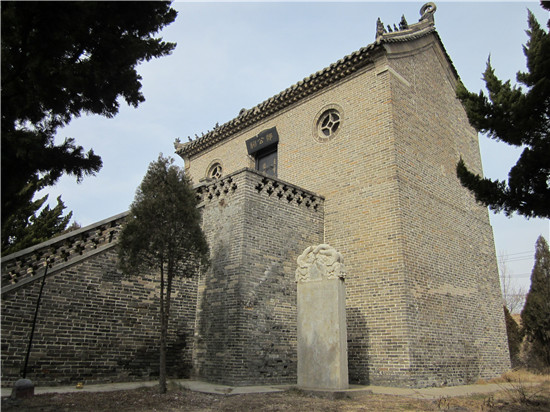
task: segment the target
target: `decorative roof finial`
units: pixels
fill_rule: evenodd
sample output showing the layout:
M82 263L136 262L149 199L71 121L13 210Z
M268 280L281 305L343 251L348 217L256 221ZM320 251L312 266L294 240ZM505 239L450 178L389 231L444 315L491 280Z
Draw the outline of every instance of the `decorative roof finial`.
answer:
M425 4L424 4L420 10L420 13L421 17L419 21L428 20L426 21L434 22L434 16L433 16L437 8L434 2L429 2Z
M403 14L401 20L399 24L399 29L402 30L408 29L409 27L404 15Z
M385 33L386 33L386 28L385 30L384 25L382 22L380 18L378 18L377 21L376 38L377 38Z

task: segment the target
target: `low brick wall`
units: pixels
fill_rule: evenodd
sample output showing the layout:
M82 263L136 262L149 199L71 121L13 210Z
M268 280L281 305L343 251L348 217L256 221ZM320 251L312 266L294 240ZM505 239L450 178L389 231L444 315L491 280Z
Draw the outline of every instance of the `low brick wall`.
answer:
M128 213L124 212L91 225L51 239L47 241L6 256L2 256L2 270L1 281L2 295L12 290L23 286L28 282L34 282L33 277L44 273L44 265L47 258L50 265L50 275L71 265L85 257L90 257L111 247L116 243L123 223Z
M92 383L153 379L158 376L159 355L158 351L159 329L158 297L159 283L154 275L126 277L116 268L117 254L115 245L121 222L127 214L122 214L5 258L1 261L3 269L1 342L2 372L2 386L11 386L21 375L44 269L43 261L49 256L55 258L48 272L39 310L27 375L37 385L75 384L79 382ZM175 377L188 377L191 365L191 350L196 302L196 279L176 279L174 285L168 344L168 375Z

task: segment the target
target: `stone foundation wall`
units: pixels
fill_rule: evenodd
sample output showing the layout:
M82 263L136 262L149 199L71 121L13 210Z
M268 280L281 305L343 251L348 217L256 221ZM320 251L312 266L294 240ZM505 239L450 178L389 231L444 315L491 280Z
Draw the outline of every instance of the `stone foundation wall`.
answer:
M276 179L271 179L251 170L240 170L218 181L199 188L203 202L203 226L211 248L212 262L210 270L200 279L194 353L193 357L194 375L199 378L214 382L243 385L252 384L295 383L297 374L296 293L295 273L297 256L308 246L323 242L323 199L312 193Z

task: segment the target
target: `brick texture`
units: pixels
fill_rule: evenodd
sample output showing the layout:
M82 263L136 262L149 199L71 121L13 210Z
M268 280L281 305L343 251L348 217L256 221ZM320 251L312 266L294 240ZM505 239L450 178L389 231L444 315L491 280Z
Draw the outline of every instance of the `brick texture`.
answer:
M476 131L469 125L464 111L454 92L457 79L436 34L429 34L406 42L386 44L372 53L372 64L197 153L184 157L188 173L197 181L204 177L213 159L221 163L226 173L254 165L253 157L247 155L245 141L263 131L276 126L279 135L278 154L278 177L324 196L324 241L343 253L348 271L346 282L350 382L407 386L423 386L435 384L459 384L499 375L510 367L509 363L492 232L486 208L480 206L456 178L455 167L460 155L472 169L482 172ZM333 139L318 139L315 122L321 112L330 107L338 107L342 122ZM278 236L277 231L252 224L250 237L266 229L271 236Z
M323 236L323 198L279 180L265 177L253 171L241 170L219 181L201 187L204 230L212 250L212 267L200 278L193 359L194 375L199 378L215 382L234 384L295 383L297 370L296 357L296 285L294 281L297 257L309 245L321 243Z
M116 268L117 257L116 248L112 247L87 257L86 253L78 257L78 262L59 270L51 269L44 287L26 376L37 385L46 385L144 380L155 379L158 375L158 342L160 333L158 309L159 278L152 275L123 276ZM42 277L40 269L33 281L13 290L3 288L1 307L2 313L1 333L2 385L10 386L19 378L23 367ZM170 376L188 377L191 369L191 351L196 301L196 279L175 279L168 339L168 372ZM36 262L45 259L44 247L37 252L23 254L17 266L25 273L27 268L42 266ZM74 244L82 236L64 237Z

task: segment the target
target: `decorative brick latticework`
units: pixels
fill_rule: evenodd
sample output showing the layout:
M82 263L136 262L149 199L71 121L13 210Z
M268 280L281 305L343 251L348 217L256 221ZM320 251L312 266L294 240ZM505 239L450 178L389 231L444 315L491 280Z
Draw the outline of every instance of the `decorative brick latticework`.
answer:
M36 276L44 275L46 259L48 262L50 275L58 271L66 268L80 261L84 257L89 257L113 247L116 243L122 225L128 213L125 212L96 223L90 226L76 230L12 254L2 258L2 273L1 280L2 294L19 288L30 282L34 282Z

